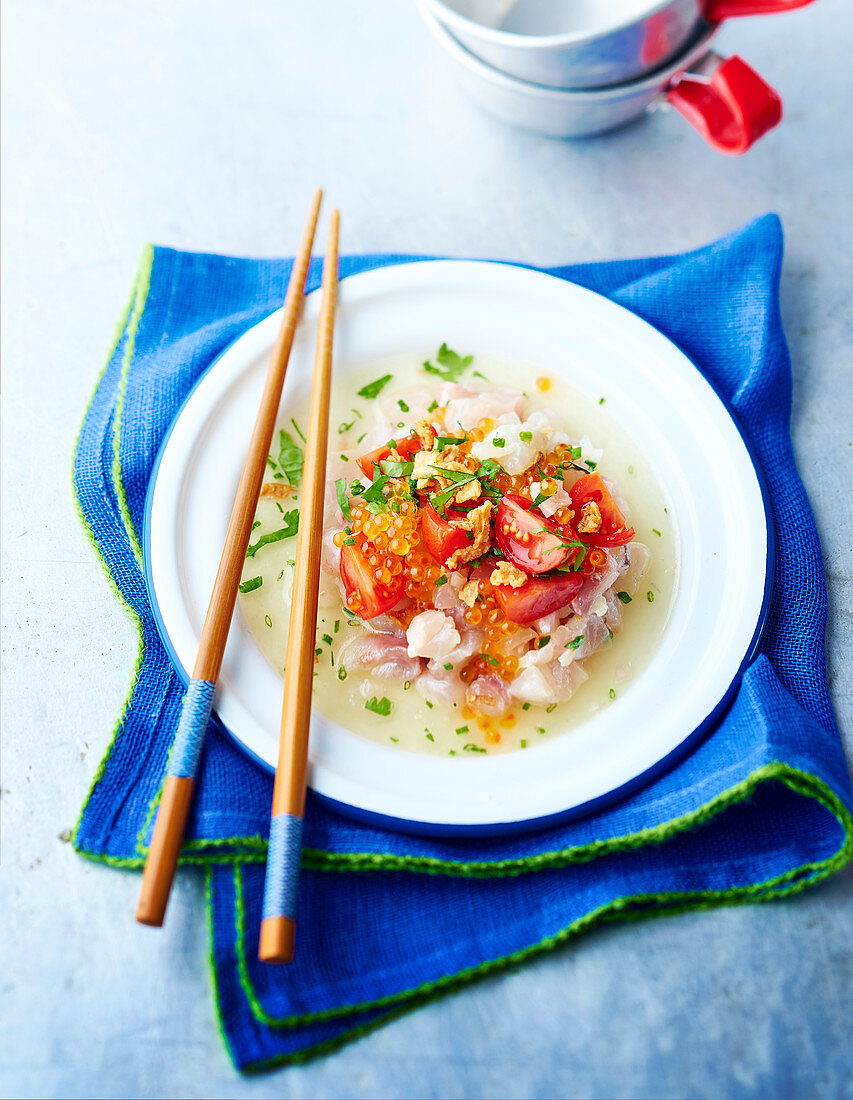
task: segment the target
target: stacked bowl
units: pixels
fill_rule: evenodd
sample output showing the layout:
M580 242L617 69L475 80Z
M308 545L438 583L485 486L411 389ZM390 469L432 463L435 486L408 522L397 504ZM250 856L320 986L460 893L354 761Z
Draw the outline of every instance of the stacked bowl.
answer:
M457 75L472 97L491 113L508 122L549 136L573 138L597 134L623 125L655 105L666 102L676 108L713 148L730 155L739 155L782 119L782 105L778 94L738 56L722 58L710 48L720 23L730 17L774 13L804 6L814 0L418 0L422 15L455 66Z

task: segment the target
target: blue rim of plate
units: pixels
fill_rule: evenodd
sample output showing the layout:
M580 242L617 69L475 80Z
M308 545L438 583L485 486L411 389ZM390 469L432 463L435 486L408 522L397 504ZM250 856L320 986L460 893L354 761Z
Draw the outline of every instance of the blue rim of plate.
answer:
M312 790L313 796L341 815L365 824L411 835L446 837L493 837L532 832L586 817L629 796L652 782L686 756L714 727L726 711L758 649L769 613L775 569L776 537L765 476L753 448L729 402L677 343L646 320L640 317L679 351L710 388L732 422L746 450L758 483L764 512L766 539L765 584L757 622L751 641L734 677L717 704L699 725L672 750L639 775L602 795L574 807L545 816L510 822L466 825L429 823L390 816L346 804ZM181 662L166 628L152 580L150 533L150 514L162 459L174 429L197 388L219 361L245 333L241 333L211 361L186 395L161 441L146 490L143 529L143 566L145 587L158 633L175 671L186 687L192 678ZM269 775L274 775L275 768L246 746L213 711L210 719L239 749ZM571 282L540 268L504 261L474 259L478 263L493 263L537 271L563 282ZM422 259L389 264L394 267L430 261ZM612 303L637 315L619 303ZM458 262L472 262L469 258Z

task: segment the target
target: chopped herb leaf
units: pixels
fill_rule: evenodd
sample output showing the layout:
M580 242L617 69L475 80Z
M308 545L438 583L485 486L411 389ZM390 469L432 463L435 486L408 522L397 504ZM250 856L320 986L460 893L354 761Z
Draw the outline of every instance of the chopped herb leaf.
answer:
M492 440L492 445L497 448L505 448L505 438L495 437Z
M472 752L481 753L486 753L486 748L479 747L472 743L470 743L463 746L463 750Z
M271 617L267 614L266 616L265 614L265 624L266 624L268 628L272 628L273 624Z
M435 411L438 407L438 402L434 399L428 407L428 412Z
M259 520L255 520L252 525L251 531L252 530L253 531L258 528L261 524Z
M348 521L352 520L351 510L346 491L346 478L338 478L335 482L337 502L344 516Z
M436 741L433 735L429 730L425 730L426 738L432 742Z
M353 421L349 422L344 421L339 424L338 430L339 434L343 434L348 431L352 429L356 422L354 419Z
M488 654L481 653L480 656L483 661L490 665L494 666L498 666L498 660L494 657Z
M253 557L262 547L296 535L298 530L299 518L298 508L284 514L286 526L276 531L268 533L260 537L258 541L247 548L246 557Z
M242 582L239 586L239 592L245 594L256 590L262 586L263 580L260 575Z
M317 647L319 648L315 648L315 656L320 656L322 653L322 647Z
M651 603L652 601L653 603L655 598L653 593L650 589L648 592L647 590L647 601Z
M410 408L408 404L402 399L398 399L398 405L402 412L409 412Z
M473 360L473 356L469 355L463 358L448 348L446 343L443 343L436 356L439 366L434 366L428 361L424 362L423 367L425 371L437 375L447 382L457 382L461 376Z
M344 681L347 677L347 673L345 668L342 666L339 667L337 675L339 680Z
M488 382L490 381L486 376L479 371L476 370L472 372L474 376L478 377Z
M467 442L468 437L466 433L461 436L456 437L448 436L437 436L435 439L435 450L440 453L446 447L452 445L458 445Z
M445 574L441 574L435 582L435 588L443 585L448 582L449 577Z
M355 544L356 540L354 536L348 536L343 541L345 545L351 545Z
M594 471L597 467L597 462L589 460L584 460L585 464L590 471Z
M434 706L432 702L428 700L426 700L426 705L428 709L433 709L433 705Z
M525 702L527 703L522 704L522 709L525 711L529 710L531 705L529 702Z
M523 749L527 747L527 740L523 738L520 742L520 747Z
M653 528L652 531L657 536L661 537L661 532L658 530Z
M399 738L393 736L389 736L391 737L389 738L392 742L397 743L399 742Z
M556 708L558 704L556 703L551 703L553 704L549 704L546 708L546 713L552 713Z
M519 439L524 442L528 442L532 441L533 436L531 431L520 431L519 434Z
M470 731L467 725L456 729L456 735L462 735Z
M551 639L551 635L544 635L539 637L536 643L536 648L541 649L549 643Z
M322 634L322 641L328 645L332 645L333 641L331 635L327 634Z
M383 474L389 477L406 477L410 476L413 470L413 462L406 462L386 460L381 460L380 465Z
M632 598L629 593L623 591L619 591L616 595L619 600L624 604L632 603Z
M453 667L452 663L448 662L444 663L443 667L447 670L452 670Z
M599 400L598 404L602 406L605 402L605 398L603 397L602 396Z
M537 727L537 733L541 735L545 735L546 731L543 727Z
M299 427L294 418L291 418L291 422L296 432L301 439L303 443L307 443L306 438Z
M368 399L373 399L377 397L381 391L393 377L390 373L381 377L363 387L357 392L359 396Z
M450 751L449 749L449 755L456 755L456 750L451 749Z
M278 463L280 468L290 485L294 487L298 486L302 476L304 460L303 451L290 435L282 429L280 433L280 448Z
M634 468L631 464L627 467L629 475L633 475L635 471L634 472Z
M403 690L409 690L411 686L411 682L410 680L406 680L403 684Z
M284 509L280 502L276 500L276 505L278 509L281 514L284 514Z
M615 689L611 688L609 691L609 696L612 701L616 698L616 694Z
M585 635L581 634L576 636L573 640L566 644L564 648L574 650L580 647L584 640L584 636Z
M333 629L335 633L339 633L338 632L340 628L340 620L335 620Z
M381 716L389 716L392 704L388 698L384 697L379 701L375 696L364 703L364 708Z
M360 444L365 437L367 433L365 431L357 440L357 444Z
M279 574L277 578L277 582L281 580L284 574L284 569L282 569Z

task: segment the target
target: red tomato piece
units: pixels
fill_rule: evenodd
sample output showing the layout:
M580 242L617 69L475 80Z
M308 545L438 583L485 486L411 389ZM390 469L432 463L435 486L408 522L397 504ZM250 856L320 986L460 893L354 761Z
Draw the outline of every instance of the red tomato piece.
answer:
M421 528L426 548L433 557L443 565L447 564L448 559L458 550L467 546L469 541L465 531L457 526L450 520L439 515L430 503L426 503L421 516Z
M595 533L585 533L579 537L591 546L612 546L623 545L631 541L635 536L634 529L626 526L625 519L599 474L591 473L582 476L569 491L575 516L575 523L579 523L584 503L595 502L598 506L602 520L600 530Z
M399 601L403 594L405 582L402 574L394 578L389 586L378 583L372 569L363 555L355 545L344 544L341 549L340 574L348 597L355 593L360 598L361 604L355 612L362 619L372 619L393 607Z
M391 449L385 445L371 451L355 460L365 476L372 480L374 476L374 467L384 460L391 458ZM411 461L416 453L422 449L419 436L408 436L395 440L395 448L402 461L406 462Z
M503 497L498 508L495 529L497 541L507 560L529 574L544 573L563 564L568 554L564 538L555 524L538 513L531 511L531 503L518 495L510 494Z
M547 576L532 576L521 588L513 588L507 585L494 585L494 593L507 619L520 625L527 625L539 618L566 607L574 598L583 584L582 575L573 572Z

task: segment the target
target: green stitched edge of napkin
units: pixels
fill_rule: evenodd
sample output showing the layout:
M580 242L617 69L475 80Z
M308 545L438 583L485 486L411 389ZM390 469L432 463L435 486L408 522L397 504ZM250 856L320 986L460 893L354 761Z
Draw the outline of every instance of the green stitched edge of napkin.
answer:
M279 1019L266 1013L250 981L246 960L245 911L241 870L236 865L233 870L236 900L235 925L239 981L254 1017L265 1026L281 1029L293 1028L388 1006L390 1011L369 1022L346 1030L334 1038L296 1052L247 1064L241 1072L252 1074L289 1064L301 1064L332 1051L441 996L560 947L584 933L607 924L641 920L724 906L783 899L798 893L837 872L853 856L853 819L841 801L821 779L784 765L770 765L760 770L726 794L733 795L747 785L750 793L761 780L778 779L805 797L815 797L832 812L845 831L845 841L834 855L825 860L806 864L760 883L718 891L668 892L622 896L587 914L552 935L512 953L378 1000ZM211 937L210 962L218 1024L230 1052L223 1022ZM211 871L208 875L208 907L212 933Z

